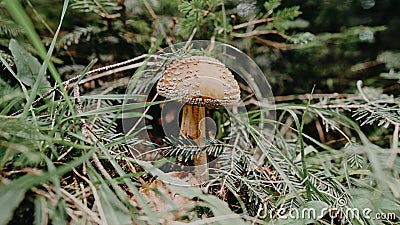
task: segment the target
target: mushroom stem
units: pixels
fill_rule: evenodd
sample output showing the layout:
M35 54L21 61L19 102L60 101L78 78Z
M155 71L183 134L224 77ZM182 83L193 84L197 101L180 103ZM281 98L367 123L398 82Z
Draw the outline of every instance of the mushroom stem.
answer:
M187 138L190 138L196 142L198 146L204 146L203 138L205 135L205 124L199 124L205 116L205 107L196 105L189 104L185 104L183 107L181 129L181 135ZM196 179L202 182L208 180L209 178L207 162L207 154L204 150L197 155L194 156L194 172Z

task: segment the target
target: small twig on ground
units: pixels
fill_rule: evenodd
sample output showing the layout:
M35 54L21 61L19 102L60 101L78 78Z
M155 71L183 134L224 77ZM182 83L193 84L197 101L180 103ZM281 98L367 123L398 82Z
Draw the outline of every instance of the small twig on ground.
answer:
M278 32L274 30L254 30L249 32L243 33L233 33L231 34L235 37L244 38L256 36L269 34L273 34L281 36L286 39L287 39L287 36Z
M97 192L97 190L93 183L87 178L84 176L80 174L74 169L72 169L75 174L86 182L90 187L91 188L94 199L94 205L96 205L97 209L98 210L100 219L102 220L100 224L107 224L106 217L100 201L100 198Z
M141 66L143 62L139 63L132 64L134 62L143 59L147 57L163 57L161 56L154 56L146 54L142 55L122 62L107 66L99 68L86 72L83 76L86 76L103 71L107 71L106 72L87 78L83 79L78 83L81 84L109 75L119 72L137 68ZM53 92L58 90L58 88L54 87L42 96L41 97L36 99L32 104L32 106L36 106L39 102L51 95ZM76 82L81 76L82 78L82 73L68 80L63 82L64 87L65 87L69 86L72 82ZM16 116L21 113L25 109L23 108L14 113L10 115L12 116ZM131 65L126 65L130 63ZM149 66L151 62L147 62L150 63ZM125 66L123 67L120 66Z
M184 49L186 49L190 46L189 45L194 37L197 31L197 28L194 28L189 38L184 47Z
M255 20L251 20L247 22L246 22L233 26L233 29L238 29L248 26L253 26L260 23L267 23L272 21L274 19L270 18L264 18L262 19Z
M148 2L149 1L145 0L143 2L146 8L150 14L159 28L160 31L163 36L171 49L171 50L175 51L174 44L173 44L171 39L166 33L163 27L160 23L158 19L158 17L155 13L151 6Z
M147 106L145 110L142 114L141 116L128 132L127 132L126 136L129 136L136 128L139 124L142 119L143 119L150 108L152 106L148 105L150 106ZM156 101L155 100L158 96L158 94L155 94L155 95L151 101L152 102Z
M277 49L282 50L290 50L292 48L289 44L273 41L261 38L257 36L253 38L255 39L255 40L260 42L265 45L271 46Z
M119 13L113 14L109 14L99 2L96 1L98 0L92 0L100 10L101 11L100 16L107 19L112 19L120 17L122 15Z

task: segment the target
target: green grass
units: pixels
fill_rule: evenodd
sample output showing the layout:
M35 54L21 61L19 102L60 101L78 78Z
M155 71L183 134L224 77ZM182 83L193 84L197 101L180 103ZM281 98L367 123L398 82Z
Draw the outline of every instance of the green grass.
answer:
M23 40L10 39L10 51L14 57L15 67L10 66L5 58L0 58L7 71L16 81L15 86L10 85L6 77L0 79L0 182L0 225L12 224L24 222L36 224L163 224L167 221L176 224L188 223L201 224L335 224L343 222L354 224L400 224L400 160L398 154L398 127L400 123L398 112L399 98L387 99L371 98L364 94L362 84L358 82L358 92L343 98L318 99L310 95L306 102L299 101L260 107L249 106L252 110L243 114L233 114L220 120L218 132L226 131L232 128L231 133L220 134L221 137L233 137L236 142L226 143L222 140L215 140L205 147L209 152L219 152L221 167L211 168L215 172L211 180L200 187L192 186L187 182L160 169L166 162L166 158L154 164L134 157L133 151L151 146L154 152L162 152L164 146L159 146L149 140L141 141L139 132L125 135L119 126L120 119L139 118L154 122L159 120L150 114L124 111L144 108L159 107L165 101L157 100L143 102L144 96L134 92L134 88L142 84L140 79L154 79L136 76L147 69L144 65L151 59L143 57L138 66L124 69L136 69L136 75L130 85L124 84L122 88L128 88L129 96L117 90L98 87L88 91L79 82L84 79L92 65L88 65L73 82L63 82L52 62L52 58L69 1L64 1L59 25L47 50L18 0L4 0L6 7L13 18L24 30L27 38L41 59L41 63L24 47ZM375 220L362 215L358 218L342 217L333 218L327 212L320 218L281 219L276 211L270 216L257 218L257 214L264 206L273 211L281 208L302 210L309 208L319 211L328 207L337 208L339 213L345 213L347 208L362 210L369 208L374 213L387 213L396 218ZM387 121L390 138L379 140L385 143L378 145L362 129L361 124L381 130L381 120ZM178 148L189 157L194 154L189 152L197 147L188 145L166 146L170 149ZM330 136L329 142L322 142L318 134L309 131L323 124L321 135ZM278 116L276 120L258 116L275 110ZM264 159L261 164L254 164L254 152L259 152ZM227 21L223 20L223 37L227 40ZM25 207L29 207L35 214L19 213ZM139 129L154 132L147 123ZM47 69L52 76L53 84L46 77ZM128 98L137 102L126 102ZM159 205L166 206L160 210ZM345 201L343 205L338 199Z

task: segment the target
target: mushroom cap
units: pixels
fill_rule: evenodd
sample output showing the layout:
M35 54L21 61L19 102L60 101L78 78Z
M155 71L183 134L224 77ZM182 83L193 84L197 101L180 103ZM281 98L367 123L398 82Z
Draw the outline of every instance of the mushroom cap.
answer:
M181 102L185 104L202 105L208 107L214 108L233 105L240 100L240 88L232 73L228 69L227 67L218 60L210 57L202 56L190 56L192 57L172 61L167 67L157 84L157 93L167 98L176 98Z

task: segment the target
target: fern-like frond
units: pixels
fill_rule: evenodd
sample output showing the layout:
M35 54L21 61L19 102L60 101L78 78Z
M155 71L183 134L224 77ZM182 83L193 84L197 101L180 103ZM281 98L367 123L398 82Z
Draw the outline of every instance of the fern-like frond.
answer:
M382 126L387 127L391 124L399 124L400 122L400 110L399 106L395 104L394 105L382 104L384 105L376 104L366 104L365 107L359 108L354 112L353 117L358 121L362 120L361 126L365 125L366 124L370 124L370 125L375 123L379 126Z
M217 140L213 138L204 138L205 146L198 146L194 140L180 136L178 138L171 136L168 137L165 137L164 141L170 148L163 149L165 156L170 157L176 157L180 156L183 162L187 162L188 160L192 160L194 156L198 154L202 151L208 152L208 155L215 157L220 157L221 153L225 151L228 146L222 142Z
M104 18L112 19L113 18L118 17L120 16L119 12L122 8L122 7L117 1L111 0L74 0L71 6L74 10L77 10L81 12L90 13L94 13Z
M5 18L1 17L0 18L0 37L15 38L21 37L24 33L23 29L17 24L15 22Z
M100 28L91 26L87 26L89 27L78 27L73 31L68 33L60 38L57 44L57 47L60 48L68 49L68 47L74 44L75 45L79 44L82 40L87 42L88 41L95 35L99 33L101 30Z
M0 38L6 38L8 39L21 37L24 33L23 29L16 23L12 20L11 21L10 16L8 12L5 7L5 4L2 0L0 3Z

